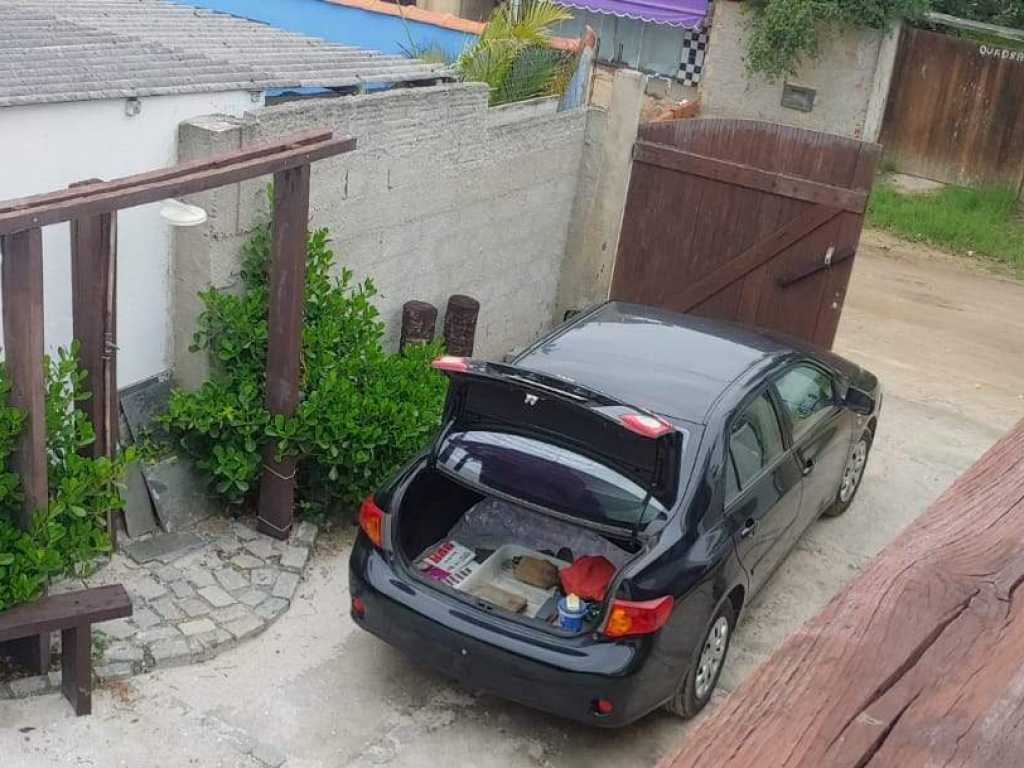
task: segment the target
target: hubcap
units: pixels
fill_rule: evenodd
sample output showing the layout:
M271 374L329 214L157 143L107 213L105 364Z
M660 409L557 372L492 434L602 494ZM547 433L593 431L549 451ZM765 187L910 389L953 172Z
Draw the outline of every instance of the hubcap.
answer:
M724 658L728 642L729 624L725 616L720 616L714 623L708 634L700 656L695 682L695 691L697 698L702 700L706 698L715 682Z
M839 496L841 502L846 503L851 499L858 486L862 476L867 456L867 440L861 439L857 444L848 459L843 473Z

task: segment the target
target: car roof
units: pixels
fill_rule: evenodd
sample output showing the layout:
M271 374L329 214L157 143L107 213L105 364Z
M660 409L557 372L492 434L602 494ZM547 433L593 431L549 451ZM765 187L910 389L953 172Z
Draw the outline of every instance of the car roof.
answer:
M709 410L721 393L745 373L796 351L793 346L774 336L727 322L683 314L637 304L609 301L578 317L537 342L514 360L519 367L559 377L675 419L705 424Z

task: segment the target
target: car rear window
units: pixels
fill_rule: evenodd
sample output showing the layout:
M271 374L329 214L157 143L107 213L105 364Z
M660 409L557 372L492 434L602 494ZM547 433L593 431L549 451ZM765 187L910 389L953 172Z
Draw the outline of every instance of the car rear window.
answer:
M647 490L621 473L599 462L559 446L530 437L496 431L471 430L452 433L445 439L438 453L438 464L454 474L481 486L525 502L601 524L630 528L643 525L666 511L656 498L647 499Z

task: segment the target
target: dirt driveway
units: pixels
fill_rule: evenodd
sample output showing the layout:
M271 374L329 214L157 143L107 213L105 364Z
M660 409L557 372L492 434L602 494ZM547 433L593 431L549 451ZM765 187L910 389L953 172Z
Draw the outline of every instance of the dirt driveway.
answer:
M263 636L206 664L157 672L98 692L92 718L72 719L62 699L52 696L0 704L0 750L3 766L230 766L234 768L287 765L291 768L357 766L652 766L658 758L684 747L687 725L660 712L621 732L600 732L557 720L490 697L474 695L425 670L354 627L347 616L347 548L338 536L321 544L315 569L290 612ZM846 517L816 524L752 605L737 633L722 688L733 689L784 637L818 609L941 490L1024 413L1024 286L961 268L955 263L877 236L868 236L859 255L836 348L880 374L887 391L880 431L861 495Z

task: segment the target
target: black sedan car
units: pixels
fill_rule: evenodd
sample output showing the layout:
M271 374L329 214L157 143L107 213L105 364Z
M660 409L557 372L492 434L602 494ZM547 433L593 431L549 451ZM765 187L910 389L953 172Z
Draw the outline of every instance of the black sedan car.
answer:
M359 509L360 531L349 562L352 615L360 626L468 686L594 725L622 726L661 706L688 718L707 704L725 662L731 636L742 611L812 521L845 512L857 491L876 429L882 393L874 375L830 353L777 335L647 307L611 302L577 316L504 365L448 356L434 361L451 379L442 428L431 445Z

